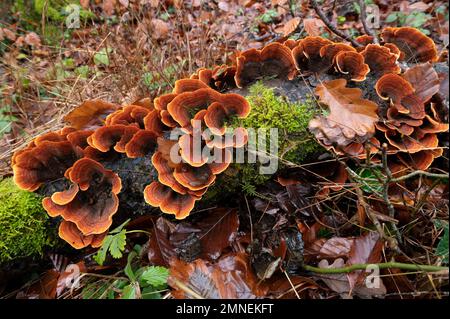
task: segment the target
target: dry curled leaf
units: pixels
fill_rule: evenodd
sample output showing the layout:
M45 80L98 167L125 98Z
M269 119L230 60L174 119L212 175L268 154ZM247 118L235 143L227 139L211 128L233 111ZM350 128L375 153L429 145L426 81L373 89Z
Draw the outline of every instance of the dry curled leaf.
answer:
M308 18L303 20L304 29L309 36L320 36L322 33L322 28L326 26L325 25L321 19L313 18Z
M212 264L199 258L190 264L176 259L171 261L170 274L168 284L173 288L172 295L176 298L195 298L202 297L206 299L252 299L265 296L267 292L267 287L259 283L248 261L246 254L240 253L227 255L223 257L216 263ZM189 289L180 289L183 285Z
M31 46L36 47L41 45L41 41L39 36L34 32L31 32L27 33L24 39L25 43Z
M100 100L86 100L79 106L73 110L68 114L64 117L64 121L68 123L73 127L77 129L84 129L97 126L102 125L107 114L114 112L118 107L117 105L113 104Z
M340 146L346 146L352 142L357 141L361 143L370 138L375 133L375 124L378 120L377 110L378 108L377 104L371 101L361 98L362 91L357 88L346 88L346 79L337 79L331 81L322 83L317 87L315 93L320 97L320 102L328 106L329 112L328 116L321 116L310 121L309 127L319 140L327 146L335 145Z
M286 37L293 33L297 28L299 25L301 20L299 17L295 17L287 22L286 23L283 28L283 36Z
M428 63L419 64L412 67L407 70L402 76L406 80L412 85L415 90L415 95L421 99L421 101L426 102L435 94L439 92L440 85L440 81L439 77L437 73L434 69L431 63L427 62Z

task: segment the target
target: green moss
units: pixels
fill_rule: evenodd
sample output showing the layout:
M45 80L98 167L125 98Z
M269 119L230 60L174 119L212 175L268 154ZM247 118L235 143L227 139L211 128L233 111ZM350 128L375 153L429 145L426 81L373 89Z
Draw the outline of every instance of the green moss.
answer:
M283 167L283 160L296 164L300 164L313 156L323 149L316 141L308 129L308 125L310 121L315 115L315 106L313 100L308 100L303 103L291 103L282 96L277 96L272 88L267 87L261 82L257 82L249 88L249 93L246 97L251 106L251 113L244 119L229 119L226 126L233 127L241 127L257 129L262 128L268 129L273 128L278 128L278 150L279 166ZM212 190L217 189L218 192L233 191L235 192L240 189L250 195L256 195L256 186L260 185L266 182L272 176L260 174L259 169L259 163L253 164L243 163L245 164L233 164L224 174L231 171L233 172L231 178L224 178L222 182L218 181ZM269 147L269 135L266 139Z
M240 126L257 129L260 128L278 128L279 140L279 150L278 155L280 159L299 164L313 154L323 149L308 130L308 125L310 121L316 114L313 100L309 99L303 103L291 103L282 96L277 96L272 88L266 87L262 82L258 82L250 87L248 96L246 97L252 108L248 117L241 120L233 121L232 127Z
M0 263L6 262L16 258L32 256L42 255L44 248L53 244L55 240L56 236L55 230L49 227L49 218L41 204L42 197L34 193L21 190L16 186L11 178L7 178L0 181Z

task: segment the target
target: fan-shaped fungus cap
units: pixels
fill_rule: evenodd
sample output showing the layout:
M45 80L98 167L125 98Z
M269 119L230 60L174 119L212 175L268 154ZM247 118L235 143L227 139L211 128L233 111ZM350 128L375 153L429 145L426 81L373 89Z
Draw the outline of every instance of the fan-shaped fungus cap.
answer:
M291 50L286 46L279 43L271 43L263 48L262 50L252 49L243 52L238 55L236 61L236 73L234 77L237 87L241 88L255 81L264 77L272 77L274 76L291 80L293 79L296 73L295 64L291 54Z
M167 111L163 110L164 111L152 110L144 119L144 124L145 130L150 131L157 135L158 136L162 136L163 132L169 129L169 127L176 127L174 126L170 126L167 124L173 125L172 122L176 124L168 113ZM163 119L164 117L164 121L163 123Z
M213 134L220 135L224 135L226 131L226 127L225 122L235 116L240 117L246 117L250 111L250 105L247 103L243 103L232 105L225 106L218 102L214 102L208 107L207 111L204 116L204 122Z
M321 49L325 46L333 44L333 42L327 39L320 37L313 36L309 36L298 41L296 46L292 50L292 56L295 62L295 66L302 72L308 71L313 72L319 72L329 68L330 66L326 60L323 60L320 54Z
M389 143L391 145L397 149L404 152L415 153L424 150L435 150L438 146L439 141L436 134L425 133L418 128L416 128L412 134L408 136L400 134L395 130L389 130L385 132L385 136Z
M67 135L66 138L72 145L72 146L77 147L82 150L83 150L90 145L87 142L88 137L93 134L94 131L90 130L78 130L80 131L75 131Z
M132 158L143 157L151 153L156 149L157 145L157 135L150 131L145 130L141 130L134 134L130 141L126 144L125 148L125 152L128 158Z
M90 245L91 247L96 248L100 247L103 241L107 234L107 232L100 234L90 235L86 236L78 229L74 223L63 220L60 225L58 233L60 238L61 238L71 245L74 249L81 249L86 247Z
M401 69L397 64L397 60L398 56L392 53L389 48L383 47L377 44L368 44L361 54L364 58L364 62L369 66L371 72L376 73L378 77L387 73L400 73Z
M79 130L82 129L92 129L100 126L104 124L104 120L107 115L117 110L120 106L113 104L100 100L87 100L64 117L64 121L69 123L72 127Z
M345 51L351 51L356 52L356 49L351 46L348 45L343 43L332 43L334 44L329 44L322 47L321 48L319 52L320 52L320 56L323 60L324 61L320 63L324 63L330 67L334 64L336 55L340 52Z
M358 82L364 81L366 79L366 75L370 72L370 68L364 61L364 57L360 53L351 51L341 51L336 56L336 65L339 71L344 74L348 74L351 80Z
M183 161L194 167L198 167L202 166L207 163L208 157L203 154L201 146L201 141L195 138L190 134L184 134L179 138L178 142L180 149L180 155Z
M84 158L79 160L66 172L66 176L74 185L67 190L58 193L44 199L42 203L44 207L51 217L60 216L65 220L74 223L83 235L101 234L108 230L112 223L112 217L117 211L119 203L117 195L121 189L121 181L117 174L104 168L101 164L91 159Z
M396 45L404 55L407 62L435 62L438 58L437 50L433 40L415 28L409 27L401 27L397 28L393 27L388 27L382 30L381 37L385 43L392 43Z
M122 153L126 153L126 145L132 138L140 129L134 126L118 125L111 126L107 126L99 128L88 138L89 145L103 152L108 152L112 146L116 152Z
M240 148L246 145L248 141L248 133L246 129L241 127L239 127L232 130L228 129L224 135L219 135L209 134L208 130L204 131L203 135L206 140L206 145L210 148L217 148L221 149L230 148Z
M170 163L163 155L161 152L155 152L152 158L152 163L154 167L158 173L158 179L160 183L164 185L169 187L176 192L182 194L187 194L187 189L180 184L173 176L174 172L175 166Z
M233 66L221 65L222 66L217 66L212 69L201 68L189 78L193 79L197 79L206 84L210 87L216 90L221 91L232 88L236 87L236 84L234 78L237 69Z
M240 117L246 117L250 111L250 106L246 99L240 95L234 93L222 94L210 88L205 88L190 92L180 94L169 103L167 107L169 112L174 120L178 123L180 127L186 129L188 132L191 131L191 120L199 110L208 108L212 103L216 102L220 103L223 108L227 110L228 114Z
M154 181L144 189L144 198L146 202L152 206L160 208L162 212L169 214L173 214L178 219L183 219L187 217L193 208L198 197L188 194L180 194L174 191L170 188L161 184L161 183Z
M204 165L200 167L194 167L187 164L181 164L175 168L173 176L181 185L190 190L195 191L201 190L210 186L215 181L216 177L213 173L209 165Z
M23 151L16 154L13 159L13 163L14 181L18 187L25 190L34 191L44 183L56 180L64 176L64 172L76 162L83 154L80 149L75 147L68 141L55 142L49 141L40 141L37 146L30 147Z
M147 108L135 105L129 105L111 114L106 118L105 125L110 126L121 124L122 125L132 125L142 129L144 126L144 119L151 110Z
M358 43L362 45L361 50L365 48L364 47L368 45L368 44L372 44L374 41L374 40L373 36L366 35L362 35L357 37L356 36L355 41Z

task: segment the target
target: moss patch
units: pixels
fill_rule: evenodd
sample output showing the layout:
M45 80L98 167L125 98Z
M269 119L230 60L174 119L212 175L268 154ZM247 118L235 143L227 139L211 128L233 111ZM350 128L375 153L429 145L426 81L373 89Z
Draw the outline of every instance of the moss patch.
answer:
M261 128L278 128L278 135L279 148L278 157L287 161L299 164L313 154L324 149L316 141L312 134L308 131L308 125L310 121L316 114L316 109L314 106L314 101L310 99L303 103L291 103L282 96L277 96L272 88L266 87L262 82L258 82L250 87L249 94L246 98L250 104L252 108L248 117L234 122L233 127L242 126L246 128L252 128L256 129Z
M42 197L34 193L21 190L16 186L11 178L7 178L0 181L0 263L6 262L18 258L42 255L44 248L53 244L56 239L56 230L49 228L49 218L41 204Z

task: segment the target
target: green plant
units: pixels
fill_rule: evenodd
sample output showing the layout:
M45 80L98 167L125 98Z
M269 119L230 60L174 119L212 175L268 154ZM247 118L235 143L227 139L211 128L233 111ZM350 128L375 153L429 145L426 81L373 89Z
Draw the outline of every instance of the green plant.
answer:
M278 14L276 10L272 9L268 10L266 12L256 18L262 22L267 24L273 22L274 19L278 17Z
M250 87L248 96L246 97L251 106L251 111L247 118L230 124L234 127L241 126L247 128L257 129L262 128L267 129L274 128L278 128L278 144L279 146L278 157L285 160L296 163L301 163L309 156L315 153L322 148L309 132L308 127L309 122L316 114L316 109L312 100L308 100L303 103L291 103L281 96L276 95L273 88L266 87L262 82L257 82ZM266 139L269 144L268 135Z
M126 224L131 220L129 219L123 223L119 226L110 232L103 241L102 245L94 257L94 259L99 265L103 265L106 258L107 253L109 252L113 258L117 259L123 257L123 252L125 248L126 242L126 236L127 232L124 228Z
M168 268L157 266L141 266L137 257L142 254L142 247L136 244L133 249L127 256L127 263L122 273L126 276L119 279L115 277L111 280L101 281L97 281L86 285L82 290L82 297L86 299L156 299L161 298L161 292L167 289L167 281L169 274Z
M398 11L394 11L389 14L386 18L385 23L392 23L396 22L396 26L410 26L418 29L425 34L429 35L430 31L424 28L422 28L425 23L433 17L429 14L418 11L414 11L407 14L403 12Z
M11 130L11 125L13 122L18 120L16 117L11 114L11 108L9 105L5 105L1 107L0 108L0 137L4 135L2 134L9 133Z
M449 226L448 222L440 221L442 220L436 220L435 223L436 227L444 230L444 234L441 238L436 248L435 255L441 257L444 264L448 264L449 262Z
M9 261L17 258L42 255L45 247L53 246L56 242L56 237L55 227L49 227L49 218L41 204L42 197L34 193L21 190L14 183L12 178L6 178L0 181L0 263Z
M95 65L100 66L104 65L105 66L109 66L110 62L109 56L112 51L112 48L103 48L94 54L93 60Z

